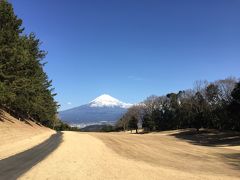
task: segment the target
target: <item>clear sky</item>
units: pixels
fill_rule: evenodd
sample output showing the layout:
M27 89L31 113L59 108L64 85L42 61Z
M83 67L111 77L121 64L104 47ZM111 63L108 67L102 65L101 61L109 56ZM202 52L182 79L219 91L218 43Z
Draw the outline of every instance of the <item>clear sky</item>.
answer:
M45 60L49 62L45 68L58 94L56 98L62 106L61 110L84 104L105 92L125 102L135 103L143 100L148 96L153 94L160 95L170 92L191 88L195 80L207 80L211 81L231 76L240 77L240 0L110 0L10 0L13 4L17 15L24 20L25 32L35 32L43 43L42 48L49 52Z

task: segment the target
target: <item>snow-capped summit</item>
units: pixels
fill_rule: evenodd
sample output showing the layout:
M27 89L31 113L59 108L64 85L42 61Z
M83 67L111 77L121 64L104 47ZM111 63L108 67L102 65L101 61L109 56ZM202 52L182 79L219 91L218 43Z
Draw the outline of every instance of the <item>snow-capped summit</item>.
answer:
M117 106L123 108L128 108L133 105L131 104L130 104L122 102L115 98L109 95L105 94L104 94L100 96L95 99L89 103L89 106L92 107L113 107Z
M103 94L95 99L89 103L84 105L63 111L59 112L59 117L65 122L73 126L84 127L89 125L98 124L113 124L118 120L126 113L128 108L132 106L132 104L125 103L118 100L118 99L114 98L109 95L105 94Z

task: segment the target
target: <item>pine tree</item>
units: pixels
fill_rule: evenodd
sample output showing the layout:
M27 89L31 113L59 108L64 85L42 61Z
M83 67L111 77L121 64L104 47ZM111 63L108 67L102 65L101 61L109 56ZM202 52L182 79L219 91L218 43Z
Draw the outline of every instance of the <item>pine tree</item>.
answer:
M19 34L23 33L23 28L21 28L22 22L19 18L14 14L12 6L6 0L2 0L0 3L0 63L1 61L0 68L0 93L1 91L0 101L1 105L7 106L8 105L12 103L15 99L16 95L11 87L12 83L16 78L15 74L16 70L16 66L20 67L22 65L20 62L20 53L19 55L20 49L20 39Z
M56 122L56 116L58 104L54 99L54 88L52 88L52 82L48 78L47 74L44 72L43 67L46 64L42 62L47 52L40 50L40 41L32 32L28 35L23 34L24 30L22 27L22 20L17 17L14 13L12 5L5 0L0 1L0 76L0 106L11 111L16 117L34 119L52 128Z

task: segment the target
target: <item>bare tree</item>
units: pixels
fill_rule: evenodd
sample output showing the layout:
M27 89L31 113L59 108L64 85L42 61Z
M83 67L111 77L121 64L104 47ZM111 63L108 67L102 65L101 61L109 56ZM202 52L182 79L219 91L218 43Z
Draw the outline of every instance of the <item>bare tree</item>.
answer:
M229 103L231 102L232 98L231 93L233 90L237 82L237 79L233 77L228 77L230 78L227 78L223 80L219 80L214 83L217 85L218 85L220 93L219 94L221 100L228 104Z

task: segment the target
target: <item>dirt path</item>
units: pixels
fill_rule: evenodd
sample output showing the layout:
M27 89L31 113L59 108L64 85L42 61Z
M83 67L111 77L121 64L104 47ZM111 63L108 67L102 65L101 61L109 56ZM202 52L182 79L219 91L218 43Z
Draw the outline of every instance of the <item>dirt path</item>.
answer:
M173 137L163 138L165 136L153 135L143 135L142 137L120 133L99 134L90 133L64 132L63 137L63 141L58 148L45 159L39 163L19 179L85 179L83 180L92 179L153 179L239 179L240 175L239 170L228 164L216 154L218 150L226 154L229 149L220 149L205 147L201 147L184 142Z

